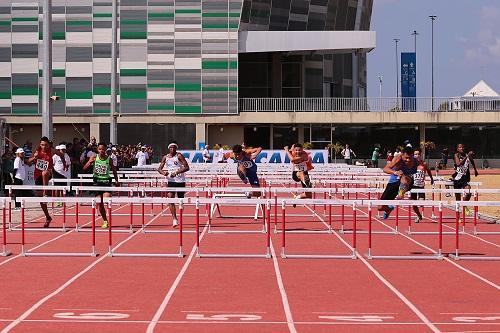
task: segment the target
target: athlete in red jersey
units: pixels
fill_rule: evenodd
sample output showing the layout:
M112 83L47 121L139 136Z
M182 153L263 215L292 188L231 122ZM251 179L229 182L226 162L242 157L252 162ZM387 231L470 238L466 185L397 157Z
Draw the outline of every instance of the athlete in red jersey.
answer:
M42 137L40 141L40 146L28 160L28 164L30 165L34 164L35 166L34 176L36 185L40 185L47 186L49 181L52 176L53 164L53 152L50 146L49 141L47 137ZM42 209L45 215L46 219L44 226L46 228L48 228L52 219L48 211L46 203L40 203ZM39 196L45 196L45 191L40 191L36 194Z

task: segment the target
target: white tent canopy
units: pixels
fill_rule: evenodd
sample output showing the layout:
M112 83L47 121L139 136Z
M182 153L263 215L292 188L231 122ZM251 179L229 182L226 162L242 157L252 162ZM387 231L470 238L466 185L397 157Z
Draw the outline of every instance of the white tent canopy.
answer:
M464 94L463 97L500 97L500 95L491 88L484 80L480 80L478 83Z

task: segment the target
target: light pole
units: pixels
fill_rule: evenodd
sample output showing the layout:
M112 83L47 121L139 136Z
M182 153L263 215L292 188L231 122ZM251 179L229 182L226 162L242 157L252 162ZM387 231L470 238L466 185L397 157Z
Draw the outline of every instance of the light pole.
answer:
M109 136L110 143L117 144L117 119L118 115L117 104L117 50L118 46L117 37L117 21L118 17L117 8L117 0L112 0L112 33L111 56L112 60L111 73L111 92L110 115L110 138Z
M415 30L414 30L411 35L414 36L414 51L416 55L417 49L417 36L420 34Z
M382 98L382 91L383 81L383 77L382 75L378 75L379 85L379 97Z
M47 136L49 140L53 140L53 123L51 106L52 78L52 0L43 0L43 64L42 93L42 136Z
M428 16L431 20L431 89L432 107L432 111L434 111L434 21L436 20L437 16L433 15Z
M397 103L396 108L399 108L399 77L398 79L399 72L399 68L398 49L398 41L399 43L400 39L396 38L394 39L393 39L395 43L395 48L396 66L396 86L397 90L396 97L396 101Z

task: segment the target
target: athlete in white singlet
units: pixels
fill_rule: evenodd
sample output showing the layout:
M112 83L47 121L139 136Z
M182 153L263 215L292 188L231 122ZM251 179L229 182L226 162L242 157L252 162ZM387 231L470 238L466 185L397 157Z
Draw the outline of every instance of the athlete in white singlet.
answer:
M412 189L425 189L425 178L426 174L430 176L431 184L434 184L433 176L430 170L427 166L422 157L421 152L418 148L414 152L414 157L418 162L416 173L412 175L413 180L413 184ZM425 193L411 193L411 200L425 200ZM419 210L418 206L413 206L413 209L417 216L416 215L415 223L420 222L423 218L421 213Z
M189 169L188 163L182 154L177 152L178 144L174 142L168 145L169 153L162 158L158 171L161 174L167 177L168 181L168 187L173 187L177 188L186 186L185 174ZM178 226L178 221L176 213L176 209L174 204L170 204L169 208L173 218L172 224L174 228ZM172 198L177 194L177 198L184 198L185 192L167 192L167 197Z

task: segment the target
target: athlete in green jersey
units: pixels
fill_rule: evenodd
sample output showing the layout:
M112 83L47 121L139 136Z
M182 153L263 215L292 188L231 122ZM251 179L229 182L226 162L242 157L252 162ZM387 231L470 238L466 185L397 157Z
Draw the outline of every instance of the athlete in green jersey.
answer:
M116 186L119 186L116 169L112 162L110 157L106 153L106 145L103 143L99 143L97 150L98 150L98 156L91 156L89 160L86 164L83 169L86 170L93 164L93 185L99 187L111 187L112 183L110 173L113 172ZM108 228L108 224L105 207L103 201L103 197L111 197L111 191L101 191L94 191L96 197L101 197L101 202L96 204L103 219L102 228L104 229Z

